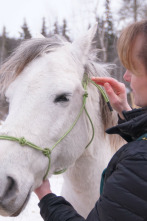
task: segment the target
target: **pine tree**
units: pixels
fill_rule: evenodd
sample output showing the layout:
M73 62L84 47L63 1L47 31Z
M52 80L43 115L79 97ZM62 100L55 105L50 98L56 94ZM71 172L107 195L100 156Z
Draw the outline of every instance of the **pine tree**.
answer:
M69 42L70 40L70 39L68 35L67 34L67 23L65 19L64 18L63 23L62 34Z
M106 0L105 3L105 9L104 18L96 17L96 20L98 24L98 34L96 35L97 47L98 48L102 49L100 53L99 54L100 59L104 62L113 62L113 61L117 55L116 54L114 42L115 36L113 28L113 20L111 11L110 6L110 0Z
M59 34L59 28L57 20L54 24L54 32L53 30L54 34Z
M6 29L4 25L3 30L2 39L1 43L1 47L0 60L0 64L4 61L8 54L7 39L6 33Z
M47 37L47 33L46 28L47 30L46 26L46 22L44 16L43 18L42 25L42 29L41 34L45 37Z
M105 43L107 51L107 57L106 61L113 61L114 57L112 54L113 54L114 50L114 41L115 37L113 27L113 22L112 13L110 7L111 0L110 2L110 0L106 0L105 5L105 12L106 16L105 23Z
M21 38L24 39L30 39L32 37L30 33L29 29L25 20L24 19L24 23L22 27L21 27L23 31L23 33L21 33Z

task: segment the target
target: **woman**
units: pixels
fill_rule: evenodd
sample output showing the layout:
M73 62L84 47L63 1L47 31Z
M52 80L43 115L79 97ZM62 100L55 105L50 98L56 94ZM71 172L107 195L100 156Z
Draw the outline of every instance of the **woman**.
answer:
M124 75L124 79L129 82L134 96L134 103L142 108L132 110L127 102L125 85L112 78L92 78L92 80L104 87L109 98L112 106L119 114L119 124L116 126L107 130L107 133L111 134L116 133L123 137L128 143L120 148L115 155L114 155L109 163L105 173L103 191L94 208L86 219L88 221L140 221L147 220L147 133L146 135L147 129L147 20L143 21L137 22L129 26L122 32L118 41L118 52L120 59L127 70ZM65 221L65 220L80 221L84 220L64 198L55 195L51 193L49 182L45 181L42 186L35 190L35 192L41 200L39 204L42 216L45 221L49 220L58 221L60 220Z

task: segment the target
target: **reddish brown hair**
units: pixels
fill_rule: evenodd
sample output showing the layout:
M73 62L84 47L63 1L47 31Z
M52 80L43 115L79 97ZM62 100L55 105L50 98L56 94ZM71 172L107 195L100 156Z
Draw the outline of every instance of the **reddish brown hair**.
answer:
M133 23L124 29L121 33L117 43L117 48L119 57L123 65L129 70L134 70L134 66L132 60L132 50L134 42L136 38L139 34L142 34L144 37L144 41L140 52L140 56L144 65L146 65L145 66L147 70L147 20L141 20L143 21Z

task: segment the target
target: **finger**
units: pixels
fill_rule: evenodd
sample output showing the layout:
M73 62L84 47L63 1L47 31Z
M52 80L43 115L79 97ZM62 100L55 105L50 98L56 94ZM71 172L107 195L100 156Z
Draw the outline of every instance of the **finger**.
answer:
M109 83L105 83L104 86L106 92L110 101L110 103L116 103L118 100L119 99L118 96L113 89Z
M112 85L110 86L115 86L119 83L116 79L108 77L96 77L92 78L93 81L98 84L103 84L104 86L104 83L108 83Z
M107 83L105 82L99 82L92 79L95 83L99 85L104 86L104 83Z
M121 91L119 92L124 91L124 85L116 80L116 79L108 77L93 77L92 80L96 83L102 86L104 86L105 83L109 83L114 90L117 91Z

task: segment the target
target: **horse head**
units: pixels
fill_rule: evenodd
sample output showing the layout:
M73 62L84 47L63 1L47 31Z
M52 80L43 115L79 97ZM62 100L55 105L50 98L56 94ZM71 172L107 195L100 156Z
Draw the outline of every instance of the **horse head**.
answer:
M41 184L43 179L50 176L55 173L71 167L83 153L87 144L89 143L91 131L91 126L85 110L85 100L88 99L92 108L92 101L101 102L95 89L91 96L89 92L88 98L82 83L85 72L90 76L98 73L105 74L105 67L91 61L96 58L92 48L92 42L95 36L97 28L95 26L88 31L86 35L77 40L72 43L67 42L59 36L55 36L48 38L37 38L25 41L21 44L6 62L2 66L0 72L0 87L1 96L5 96L9 106L9 111L6 119L0 128L0 196L0 214L4 216L15 216L19 214L28 202L31 192Z

